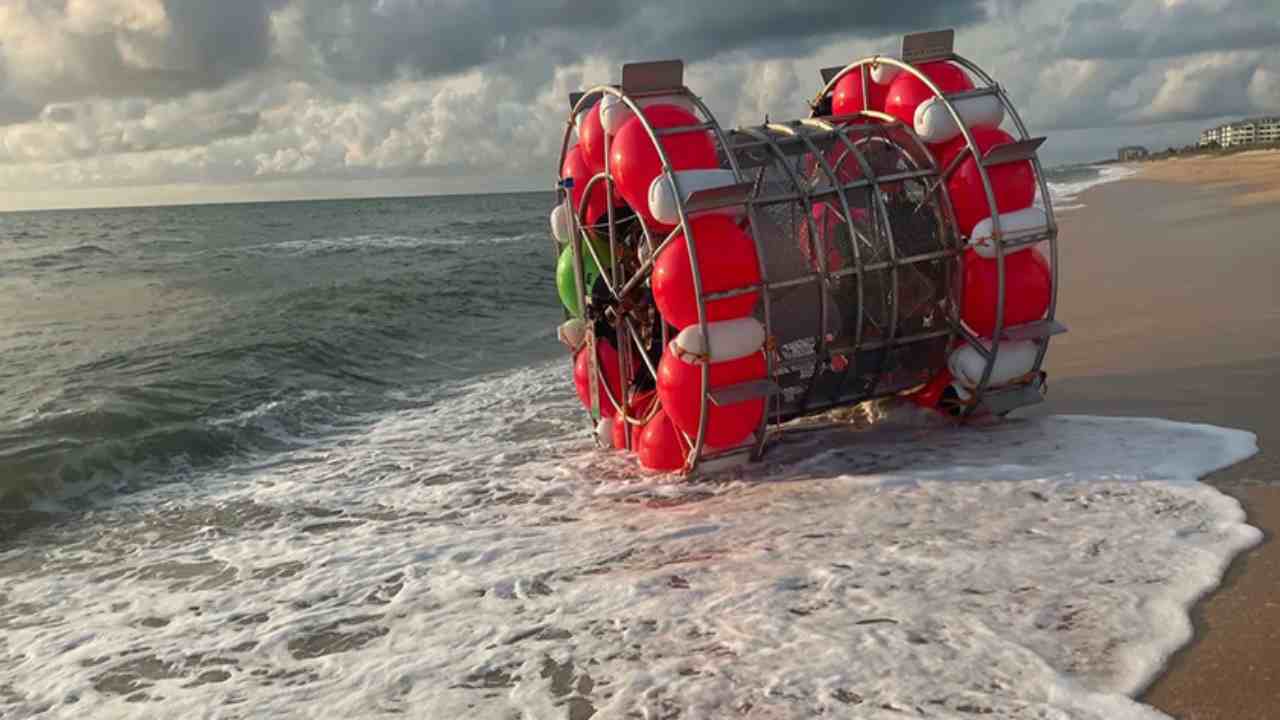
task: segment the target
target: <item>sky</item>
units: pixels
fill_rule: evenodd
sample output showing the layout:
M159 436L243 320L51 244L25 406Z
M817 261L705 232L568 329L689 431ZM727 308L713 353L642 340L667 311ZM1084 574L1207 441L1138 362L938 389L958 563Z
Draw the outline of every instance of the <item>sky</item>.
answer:
M1233 118L1280 113L1280 0L913 0L644 0L0 0L0 209L509 191L552 188L570 92L619 80L623 62L683 58L686 82L726 127L800 117L821 82L818 71L876 53L894 54L904 33L954 26L957 52L975 61L1004 86L1033 133L1049 136L1041 156L1049 165L1110 157L1118 145L1179 146L1196 142L1199 130Z

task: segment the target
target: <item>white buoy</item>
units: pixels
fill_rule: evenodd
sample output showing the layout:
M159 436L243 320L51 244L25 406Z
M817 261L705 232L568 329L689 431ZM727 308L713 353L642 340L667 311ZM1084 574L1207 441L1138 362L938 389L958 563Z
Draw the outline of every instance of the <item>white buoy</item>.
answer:
M873 63L871 69L870 77L873 82L883 85L888 85L896 78L901 71L899 67L885 63Z
M1047 229L1048 219L1043 209L1036 207L1031 207L1012 212L1002 213L999 216L1001 231L1006 237L1015 233L1028 233ZM990 259L997 257L992 237L992 219L988 217L977 223L971 233L969 245L982 257ZM1024 245L1010 250L1006 255L1033 247L1033 245Z
M673 226L679 223L679 216L674 188L670 179L666 173L662 173L651 182L648 193L649 214L660 223ZM692 193L702 190L728 186L736 184L736 179L732 170L722 169L698 169L675 171L683 199L686 203ZM744 207L740 205L709 210L704 212L723 214L736 217L743 214Z
M714 363L738 359L759 351L765 343L765 327L754 318L748 317L725 321L707 323L708 334L710 338L710 362ZM708 356L708 343L699 326L695 324L688 327L679 333L674 341L674 353L683 360L689 357L703 358Z
M924 142L934 144L950 141L961 134L959 126L941 98L933 97L921 103L916 109L914 116L914 130ZM999 98L993 95L985 95L954 100L952 104L968 128L998 128L1004 119L1004 107Z
M1038 344L1033 341L1008 341L1000 343L995 364L989 382L989 386L998 387L1023 376L1032 371L1038 351ZM952 352L948 359L948 366L958 386L965 388L976 388L985 369L986 361L972 346L966 344Z
M557 339L564 344L572 351L576 353L585 343L588 324L582 319L575 318L567 321L557 328Z
M560 245L568 244L573 235L570 222L571 214L563 203L555 206L551 212L550 219L551 228L553 236Z
M600 446L606 449L615 449L613 445L613 424L614 420L610 418L603 418L598 423L596 427L596 432L597 440Z

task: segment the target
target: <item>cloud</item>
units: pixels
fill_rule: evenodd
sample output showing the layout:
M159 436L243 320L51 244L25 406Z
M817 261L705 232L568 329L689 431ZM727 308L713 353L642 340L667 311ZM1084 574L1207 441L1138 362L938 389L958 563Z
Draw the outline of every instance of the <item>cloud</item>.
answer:
M818 68L895 50L904 31L957 26L957 47L1000 80L1035 133L1062 134L1069 154L1085 153L1091 141L1108 152L1118 130L1089 133L1088 128L1135 128L1163 122L1162 139L1204 120L1280 110L1280 16L1274 0L1137 0L1128 3L1040 0L927 0L910 4L841 0L652 1L506 0L0 0L0 179L11 188L62 189L135 185L358 182L379 183L398 178L456 189L544 185L562 141L568 92L618 79L623 61L685 57L687 82L727 126L800 116L819 85Z
M285 0L15 0L8 0L0 5L0 76L6 82L0 103L23 103L32 106L97 97L173 97L219 87L261 66L270 58L271 40L269 17Z

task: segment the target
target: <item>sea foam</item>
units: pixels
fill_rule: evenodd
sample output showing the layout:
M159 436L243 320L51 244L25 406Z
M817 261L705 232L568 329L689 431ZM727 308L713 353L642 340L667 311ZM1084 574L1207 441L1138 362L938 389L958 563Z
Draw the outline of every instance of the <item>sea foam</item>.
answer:
M1187 607L1218 582L1232 556L1260 540L1236 501L1194 479L1257 452L1251 433L1156 420L1052 416L963 429L891 418L871 426L797 434L774 448L765 461L694 480L641 474L622 454L597 451L569 383L567 362L437 387L402 410L320 443L114 500L1 554L0 715L61 717L366 717L395 714L439 718L686 717L810 718L823 713L856 717L1155 718L1161 714L1131 700L1190 635Z

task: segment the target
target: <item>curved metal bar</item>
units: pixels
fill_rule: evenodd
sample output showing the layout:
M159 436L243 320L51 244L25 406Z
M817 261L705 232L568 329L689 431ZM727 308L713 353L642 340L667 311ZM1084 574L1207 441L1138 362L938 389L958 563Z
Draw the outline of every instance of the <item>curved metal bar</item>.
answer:
M890 249L890 259L894 264L891 271L892 287L892 305L893 311L890 324L890 341L895 337L897 329L897 298L898 294L896 260L896 245L892 230L887 220L888 214L877 175L857 145L868 141L872 138L863 137L858 143L851 142L845 133L839 135L842 143L854 158L863 174L871 183L871 198L875 208L875 227L878 243ZM868 386L867 392L869 396L874 394L883 376L884 360L882 359L877 369L875 381ZM863 323L863 318L859 317L859 323ZM859 328L859 339L862 334Z
M825 360L826 340L829 315L829 280L827 272L825 251L820 253L814 248L818 266L817 276L819 284L819 323L817 331L818 340L816 350L817 355L812 379L806 393L810 392L817 381L819 371ZM808 191L789 163L786 155L777 145L772 136L756 128L744 128L743 132L765 143L775 157L778 165L783 169L800 197L804 210L806 223L810 229L810 236L815 242L819 234L813 218L812 204ZM781 125L770 124L762 127L783 134L793 134L794 130Z
M649 137L660 160L663 172L668 174L676 201L676 206L679 222L676 227L683 230L692 270L691 274L696 298L699 327L707 343L707 351L711 351L707 320L706 304L703 295L702 281L694 239L694 235L683 200L683 193L677 176L659 136L639 105L619 89L608 86L599 86L599 91L615 95L631 110ZM695 467L705 444L706 428L708 419L710 383L709 364L701 363L701 389L699 427L686 463L686 472L691 472ZM686 89L681 89L681 94L692 96ZM589 96L584 96L577 105L582 104ZM712 116L708 122L716 122Z
M1058 226L1046 177L1037 153L1031 160L1046 215L1051 257L1051 287L1050 302L1045 318L1051 321L1055 319L1058 299L1059 283L1059 269ZM991 87L997 88L997 95L1023 140L1029 139L1030 135L1025 124L1004 89L976 64L966 58L957 55L953 59L959 64L978 76ZM1040 371L1051 338L1047 336L1040 339L1037 355L1032 372Z
M865 281L864 268L858 238L861 234L854 225L851 210L847 201L847 195L838 175L822 153L818 152L814 144L806 138L806 143L815 154L824 171L838 189L838 195L850 235L856 280L857 304L854 347L858 348L862 345L863 327L863 314L865 306ZM810 119L801 123L809 126L836 132L837 136L845 146L848 153L856 157L859 153L846 137L847 128L839 128L828 122ZM875 192L875 178L868 177ZM859 167L866 167L860 163Z
M761 286L768 288L768 274L765 249L759 231L755 205L752 198L748 197L745 207L751 237L756 250L757 264ZM771 298L766 289L760 295L763 310L766 344L765 355L767 376L771 379L776 379L777 367L775 353L767 349L770 341L773 336ZM736 156L726 134L717 122L712 122L714 132L727 158L736 181L740 183L746 181ZM770 402L776 402L778 398L772 396L765 398L765 410L756 431L756 445L752 459L758 459L763 456L767 439L767 427L770 415L768 410ZM706 117L714 119L712 114L699 97L694 94L693 100ZM678 199L683 205L683 198ZM664 348L666 340L664 335Z
M585 236L579 239L586 247L600 271L600 279L604 281L609 292L617 297L614 284L609 279L608 275L603 270L604 266L592 243ZM580 208L575 220L586 233L586 228L591 226L583 226L578 219L586 208L588 203L590 190L599 181L603 179L607 187L609 182L607 173L598 173L587 182L580 203ZM585 315L585 296L579 299L583 304L581 305ZM610 265L611 272L618 263L612 261ZM610 230L612 235L613 222L610 218ZM616 252L611 246L611 259L613 257L612 253Z

